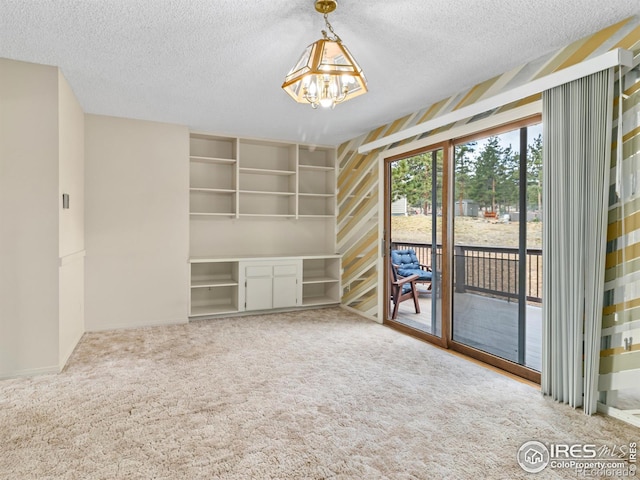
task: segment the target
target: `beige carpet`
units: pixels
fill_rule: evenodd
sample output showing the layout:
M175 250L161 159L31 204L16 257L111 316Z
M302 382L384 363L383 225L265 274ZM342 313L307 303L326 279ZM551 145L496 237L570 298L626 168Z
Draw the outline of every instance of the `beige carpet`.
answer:
M0 381L0 479L451 479L576 478L575 472L546 470L538 475L525 474L516 463L517 448L527 440L621 444L640 437L638 429L604 416L590 417L542 397L535 389L340 309L331 309L196 322L186 325L85 334L63 374Z

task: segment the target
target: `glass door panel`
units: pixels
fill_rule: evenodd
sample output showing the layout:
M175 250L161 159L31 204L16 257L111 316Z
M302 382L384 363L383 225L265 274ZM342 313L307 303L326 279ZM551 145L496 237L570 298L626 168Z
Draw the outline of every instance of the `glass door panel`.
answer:
M483 138L455 146L454 157L453 244L452 340L456 342L538 371L541 367L541 338L542 326L541 303L541 228L538 190L541 165L541 126L537 125ZM534 139L529 145L526 139Z
M392 318L396 301L392 293L389 299L388 319L421 333L442 337L442 245L443 149L415 155L411 157L389 162L387 174L389 188L388 229L389 260L390 282L394 279L401 281L411 275L410 267L422 270L413 272L420 276L415 283L420 312L416 312L415 304L411 295L398 302L396 317ZM405 284L400 288L407 290L411 288L411 284Z

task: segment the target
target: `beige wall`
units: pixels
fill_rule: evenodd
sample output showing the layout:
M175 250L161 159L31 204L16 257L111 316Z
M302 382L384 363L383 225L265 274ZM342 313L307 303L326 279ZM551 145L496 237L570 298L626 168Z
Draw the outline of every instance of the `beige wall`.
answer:
M58 140L58 68L0 59L0 377L58 370Z
M86 330L96 330L187 322L188 312L188 249L189 245L188 188L189 176L188 165L189 135L186 127L159 123L93 115L85 115L85 171L86 283Z
M58 206L59 216L59 256L64 257L84 250L84 113L68 83L63 75L59 73L58 91L59 95L59 111L58 115L59 133L59 198ZM62 209L62 203L61 199L64 192L70 195L70 209Z
M59 368L63 367L84 332L84 149L84 113L64 76L59 71L58 78L58 109L59 153L58 204L59 226L59 255L60 259L59 276ZM62 193L70 194L70 209L62 209Z
M324 228L328 223L318 219L308 219L297 221L290 219L275 219L255 217L230 220L226 218L222 219L200 218L195 217L191 222L190 239L191 243L190 256L234 256L271 255L275 253L283 255L296 255L314 253L334 253L335 247L335 228ZM224 235L219 234L224 230Z
M60 371L85 330L85 312L88 316L87 325L93 330L187 321L188 303L188 132L185 127L104 117L85 116L69 85L57 68L0 59L0 378L21 375ZM62 193L70 194L70 209L62 209ZM85 154L89 162L85 170Z

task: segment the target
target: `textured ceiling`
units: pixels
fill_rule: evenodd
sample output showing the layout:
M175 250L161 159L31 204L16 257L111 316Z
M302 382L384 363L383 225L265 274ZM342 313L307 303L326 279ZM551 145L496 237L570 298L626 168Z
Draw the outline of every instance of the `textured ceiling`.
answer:
M340 0L337 11L330 15L331 24L363 68L369 83L369 93L326 111L295 103L279 86L306 46L320 38L324 19L313 9L313 0L98 0L0 0L0 57L60 66L86 112L182 124L192 129L223 134L335 145L559 48L632 15L640 14L639 0L367 0Z

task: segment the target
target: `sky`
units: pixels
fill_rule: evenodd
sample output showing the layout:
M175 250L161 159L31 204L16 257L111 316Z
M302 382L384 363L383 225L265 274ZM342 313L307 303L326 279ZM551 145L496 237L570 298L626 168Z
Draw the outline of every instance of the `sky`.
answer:
M499 142L502 147L505 148L511 145L513 152L519 152L520 145L519 134L519 129L518 129L498 135ZM528 142L530 143L536 137L542 133L542 123L528 127ZM476 152L482 150L487 142L488 138L477 141L477 145Z

